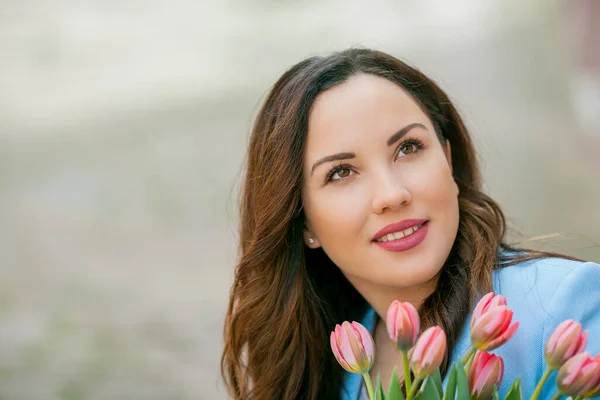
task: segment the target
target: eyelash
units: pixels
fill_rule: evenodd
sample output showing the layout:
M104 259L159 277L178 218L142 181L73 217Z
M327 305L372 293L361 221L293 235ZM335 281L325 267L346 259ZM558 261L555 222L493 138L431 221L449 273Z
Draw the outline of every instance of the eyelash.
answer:
M424 143L418 139L408 139L400 144L396 149L396 154L403 148L409 145L413 145L415 148L415 150L407 156L417 153L424 148ZM325 180L325 184L331 181L333 176L341 170L350 169L353 167L349 164L344 163L342 164L337 164L333 166L331 170L327 174ZM342 181L348 178L349 177L343 178L334 180L335 182ZM398 158L403 158L402 156Z

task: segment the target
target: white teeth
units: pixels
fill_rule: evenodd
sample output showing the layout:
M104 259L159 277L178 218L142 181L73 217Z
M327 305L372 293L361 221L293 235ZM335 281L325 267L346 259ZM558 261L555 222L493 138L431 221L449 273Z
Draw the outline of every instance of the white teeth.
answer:
M419 226L415 226L402 231L396 232L388 234L376 240L378 242L386 242L392 240L396 240L410 235L416 231L421 227Z
M410 227L412 228L409 228L403 231L404 235L406 236L412 234L414 231L414 227Z

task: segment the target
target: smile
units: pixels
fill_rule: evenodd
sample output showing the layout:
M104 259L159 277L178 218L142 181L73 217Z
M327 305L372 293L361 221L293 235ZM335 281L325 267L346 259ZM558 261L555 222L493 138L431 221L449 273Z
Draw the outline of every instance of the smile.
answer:
M415 226L405 229L405 230L392 233L390 233L382 237L375 240L375 242L386 242L401 239L410 236L420 228L424 224L420 224L420 225Z
M424 241L428 233L429 227L429 221L425 221L420 224L403 230L383 235L371 243L386 251L399 252L408 250L414 248Z

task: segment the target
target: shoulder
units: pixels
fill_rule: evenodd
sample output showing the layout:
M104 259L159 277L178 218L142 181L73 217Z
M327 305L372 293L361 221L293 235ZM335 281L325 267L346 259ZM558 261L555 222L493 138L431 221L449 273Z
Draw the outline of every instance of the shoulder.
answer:
M595 355L600 352L600 342L593 338L600 337L600 265L593 262L584 262L558 258L544 258L517 264L494 271L494 291L506 297L508 305L514 312L514 319L519 321L520 325L515 337L498 349L497 353L511 360L507 367L506 374L509 383L517 376L523 376L523 392L532 392L544 369L543 349L549 337L558 324L567 319L571 319L581 323L584 329L588 330L590 340L586 350ZM550 385L544 388L540 399L550 399L556 390ZM514 354L519 354L519 362L514 358Z
M600 265L593 262L585 262L559 258L543 258L532 260L501 268L493 272L494 291L506 297L508 304L515 312L515 316L520 316L534 324L543 323L548 326L559 323L566 319L574 319L583 323L587 314L598 314L600 310Z
M542 259L527 261L494 271L494 288L496 292L505 296L508 301L512 300L512 306L519 307L528 305L522 301L533 302L533 307L552 308L556 313L564 308L560 306L566 302L574 306L579 306L583 303L596 303L600 301L600 265L593 262L584 262L559 258L542 258ZM556 317L561 318L562 314Z

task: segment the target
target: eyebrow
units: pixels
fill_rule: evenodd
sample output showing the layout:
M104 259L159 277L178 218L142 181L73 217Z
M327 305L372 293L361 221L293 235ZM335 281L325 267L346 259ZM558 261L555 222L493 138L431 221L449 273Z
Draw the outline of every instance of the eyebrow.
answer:
M311 171L311 177L316 168L321 165L325 163L340 160L344 160L351 159L356 157L355 153L349 152L345 152L343 153L339 153L327 156L322 158L313 164ZM413 123L404 127L390 137L387 141L387 145L390 146L397 142L411 130L414 128L419 127L428 130L423 124L419 123Z
M319 160L313 164L311 172L311 176L316 168L321 165L325 163L333 161L351 159L355 157L355 153L351 153L345 152L347 153L340 153L332 155L327 156Z
M387 142L387 145L390 146L397 142L398 141L411 130L414 128L419 127L424 129L427 130L427 129L423 124L419 123L413 123L408 125L401 129L390 137Z

